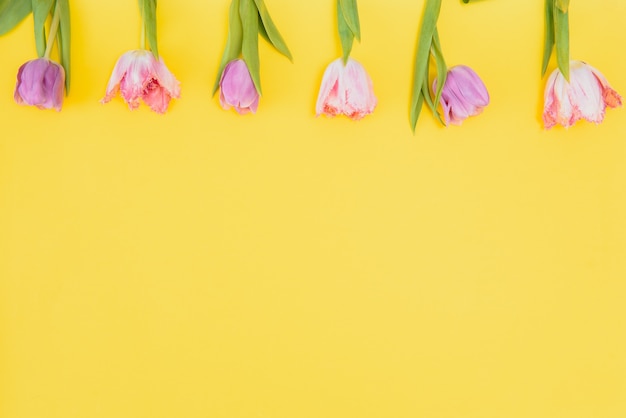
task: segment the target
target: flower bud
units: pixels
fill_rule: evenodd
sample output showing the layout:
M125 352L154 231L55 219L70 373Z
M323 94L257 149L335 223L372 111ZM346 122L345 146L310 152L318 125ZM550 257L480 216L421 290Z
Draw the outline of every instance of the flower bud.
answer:
M478 75L469 67L462 65L449 68L441 96L441 101L446 125L451 124L460 125L466 118L480 114L489 103L490 98L486 87ZM437 79L434 80L433 87L433 93L437 91Z
M239 114L256 113L259 102L259 94L256 89L245 61L241 59L231 61L227 64L222 74L220 81L220 104L226 111L233 107Z
M118 59L108 84L105 97L102 99L102 103L107 103L119 92L132 111L140 106L140 99L154 111L162 114L166 112L171 99L180 97L180 84L166 66L162 59L157 60L152 52L145 50L133 50L124 54Z
M377 104L377 100L374 94L372 81L365 69L362 65L353 59L349 59L345 66L342 59L337 59L329 64L324 73L316 105L316 112L317 116L322 114L332 117L339 114L343 114L353 120L359 120L373 112Z
M545 128L549 129L558 124L567 127L574 125L579 119L584 119L590 122L599 123L603 121L607 106L614 108L622 105L621 96L611 88L606 79L597 69L581 61L570 61L570 81L568 82L558 69L555 69L549 78L545 89L543 119Z
M64 96L65 72L61 65L46 58L39 58L27 62L20 67L17 76L17 81L14 96L15 101L19 104L36 106L40 109L49 109L53 108L59 111L61 110Z

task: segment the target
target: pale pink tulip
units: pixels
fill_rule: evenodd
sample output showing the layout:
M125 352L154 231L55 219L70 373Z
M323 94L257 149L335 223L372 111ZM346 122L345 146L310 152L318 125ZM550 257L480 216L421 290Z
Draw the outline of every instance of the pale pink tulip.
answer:
M590 122L599 123L603 121L607 105L612 108L621 106L621 96L611 88L606 79L597 69L581 61L570 61L570 80L569 84L558 68L550 75L545 89L543 119L545 128L549 129L558 124L567 127L574 125L579 119L584 119Z
M15 101L19 104L36 106L40 109L49 109L53 108L60 112L62 106L64 94L65 72L61 65L46 58L39 58L27 62L20 67L17 76L17 81L14 96Z
M362 65L350 58L345 66L341 58L330 63L324 73L316 105L316 116L323 114L332 117L342 114L353 120L358 120L373 112L378 102L373 91L373 82Z
M222 74L220 81L220 104L226 111L233 107L239 114L256 113L259 102L259 94L256 89L247 66L244 60L239 59L231 61L227 64Z
M161 57L158 61L151 51L144 50L134 50L126 53L120 57L116 64L108 84L106 94L101 103L107 103L119 92L130 108L134 110L139 107L140 99L154 111L161 114L166 112L171 98L180 98L180 84L166 66Z
M450 124L459 125L468 117L480 114L490 101L489 95L486 87L478 75L469 67L462 65L449 68L441 96L441 101L446 125ZM433 92L437 91L437 79L435 79L433 85Z

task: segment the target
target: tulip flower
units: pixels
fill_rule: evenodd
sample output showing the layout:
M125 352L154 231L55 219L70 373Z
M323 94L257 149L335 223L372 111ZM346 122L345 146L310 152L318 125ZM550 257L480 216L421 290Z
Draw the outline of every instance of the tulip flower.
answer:
M350 58L344 66L343 60L339 58L329 64L324 73L316 105L316 112L317 116L324 114L331 117L342 114L353 120L359 120L373 112L378 102L373 91L373 82L362 65Z
M61 65L46 58L39 58L27 62L20 67L17 76L17 81L14 96L15 101L19 104L36 106L40 109L49 109L53 108L60 112L62 106L64 93L65 71Z
M233 107L239 114L256 113L259 102L259 94L256 89L245 61L241 59L237 59L229 62L226 66L223 72L219 83L220 91L220 104L226 111Z
M466 118L480 114L485 106L489 105L489 95L485 85L477 74L470 68L466 66L460 65L449 68L441 96L441 103L443 108L444 118L447 126L451 123L455 125L460 125ZM437 79L435 79L433 85L433 92L436 93L437 89Z
M171 99L180 97L180 84L166 66L161 57L157 60L152 52L141 49L127 52L118 59L108 84L106 94L101 103L107 103L119 92L131 110L138 108L140 103L140 99L154 111L162 114L166 112Z
M581 61L570 61L570 81L568 82L562 74L559 69L555 69L549 78L545 89L543 120L545 128L549 129L558 124L567 127L574 125L579 119L584 119L590 122L599 123L603 121L607 105L612 108L621 106L621 96L611 88L606 79L597 69Z

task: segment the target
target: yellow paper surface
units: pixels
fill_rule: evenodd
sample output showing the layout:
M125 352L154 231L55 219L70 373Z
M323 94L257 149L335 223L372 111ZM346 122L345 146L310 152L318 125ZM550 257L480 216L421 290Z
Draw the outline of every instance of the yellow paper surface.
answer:
M144 108L131 112L119 98L104 106L99 103L116 59L139 44L138 8L135 1L72 1L73 88L60 113L19 106L12 101L17 68L35 55L31 18L0 40L0 418L168 417L207 418L451 418L621 418L626 410L626 110L608 110L605 122L544 131L540 122L544 81L540 77L543 25L543 1L444 2L439 27L447 63L472 65L488 86L492 102L482 115L466 121L462 127L441 128L425 108L414 136L409 129L408 110L412 63L423 1L359 1L363 41L352 53L370 72L380 104L374 114L359 122L314 117L314 105L324 67L340 54L333 1L266 0L268 7L294 55L293 65L261 42L262 98L257 116L242 117L222 110L210 93L226 38L228 1L161 1L158 10L159 50L182 85L182 96L163 117ZM572 58L585 60L602 71L616 90L626 95L625 1L571 2Z

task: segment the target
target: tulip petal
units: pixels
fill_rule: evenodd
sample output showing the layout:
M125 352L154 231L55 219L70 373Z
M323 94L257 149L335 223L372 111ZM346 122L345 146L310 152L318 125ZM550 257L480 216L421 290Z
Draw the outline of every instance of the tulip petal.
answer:
M373 84L371 79L361 64L354 60L349 59L344 71L345 89L345 99L344 114L354 120L358 120L373 112L377 104L377 100L373 92Z
M565 79L558 69L554 70L547 83L544 95L544 106L543 119L545 128L549 129L557 124L567 127L574 125L578 120L583 119L595 123L601 123L605 115L606 107L616 107L621 105L621 96L610 87L605 77L595 68L581 61L570 61L570 83Z
M332 117L343 112L343 102L344 90L342 84L343 63L341 59L337 59L329 64L326 69L323 76L321 85L316 104L316 115L318 116L322 114Z
M108 84L105 96L101 102L106 104L119 92L131 110L138 108L142 99L153 111L163 114L167 111L171 98L180 98L180 84L166 66L162 59L157 60L152 52L144 50L133 50L124 54L118 59Z
M373 91L373 82L362 65L353 59L349 59L345 66L341 58L330 63L324 73L316 105L316 115L324 114L331 117L342 113L353 120L358 120L373 112L378 102Z
M64 96L65 73L63 67L59 64L44 58L39 58L28 62L22 65L18 71L17 80L14 96L15 101L19 104L36 106L40 109L52 109L61 110Z
M239 114L256 113L259 102L259 95L252 80L250 72L244 60L239 59L231 61L227 64L222 74L220 81L220 104L226 111L233 107Z
M478 75L469 67L462 65L451 67L448 71L441 97L441 102L446 125L450 124L459 125L468 117L480 114L485 106L489 104L489 94L484 84ZM434 94L437 90L437 79L435 79L432 88Z

